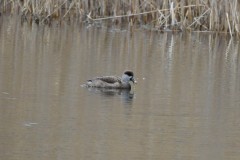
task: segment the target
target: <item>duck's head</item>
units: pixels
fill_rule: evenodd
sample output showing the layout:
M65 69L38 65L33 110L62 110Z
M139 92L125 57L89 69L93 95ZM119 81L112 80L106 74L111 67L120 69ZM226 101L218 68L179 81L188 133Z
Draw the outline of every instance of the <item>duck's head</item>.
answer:
M134 78L134 73L131 71L125 71L122 76L122 81L127 82L133 81L131 82L136 83L137 83Z

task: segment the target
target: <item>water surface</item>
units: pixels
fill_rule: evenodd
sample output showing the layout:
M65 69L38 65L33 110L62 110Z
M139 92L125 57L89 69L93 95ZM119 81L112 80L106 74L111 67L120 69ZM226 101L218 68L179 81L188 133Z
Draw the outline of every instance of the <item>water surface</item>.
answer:
M6 160L20 160L61 159L65 160L86 159L116 160L131 159L144 160L148 159L223 160L240 160L240 83L239 41L234 39L231 40L224 35L215 35L199 33L160 33L137 29L130 30L117 27L95 27L76 24L72 25L63 24L50 27L24 24L17 21L1 17L0 36L0 158ZM134 71L138 84L130 91L85 89L79 86L90 78L101 75L121 75L126 68Z

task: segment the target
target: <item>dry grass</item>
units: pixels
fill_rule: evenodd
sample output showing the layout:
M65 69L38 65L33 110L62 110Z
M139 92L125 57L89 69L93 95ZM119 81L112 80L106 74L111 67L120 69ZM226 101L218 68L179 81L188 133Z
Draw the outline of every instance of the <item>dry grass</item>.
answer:
M206 31L224 32L233 35L240 36L240 2L236 0L229 1L223 0L160 0L162 1L155 0L0 0L0 13L21 14L23 19L31 23L33 22L40 23L50 23L54 20L62 21L63 20L70 20L72 21L77 19L81 21L94 22L110 21L116 24L127 23L131 25L139 24L148 26L152 29L163 30L183 30Z

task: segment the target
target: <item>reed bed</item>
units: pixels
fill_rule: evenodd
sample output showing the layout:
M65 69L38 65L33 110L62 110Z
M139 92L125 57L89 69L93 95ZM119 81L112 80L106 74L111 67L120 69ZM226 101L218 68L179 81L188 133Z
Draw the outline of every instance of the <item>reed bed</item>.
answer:
M227 0L0 0L0 13L4 14L20 14L23 20L25 20L31 23L43 23L48 24L55 20L59 21L66 20L71 21L80 20L81 22L94 23L110 22L116 24L128 23L130 25L141 25L153 29L166 31L167 30L180 30L203 31L225 32L231 35L240 35L240 2L237 0L225 1Z

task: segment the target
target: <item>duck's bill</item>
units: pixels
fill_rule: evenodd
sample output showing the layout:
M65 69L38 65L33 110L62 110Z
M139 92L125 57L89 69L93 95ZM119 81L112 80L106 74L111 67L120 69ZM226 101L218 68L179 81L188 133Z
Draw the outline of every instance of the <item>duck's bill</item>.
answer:
M132 79L133 84L137 84L137 81L134 79Z

